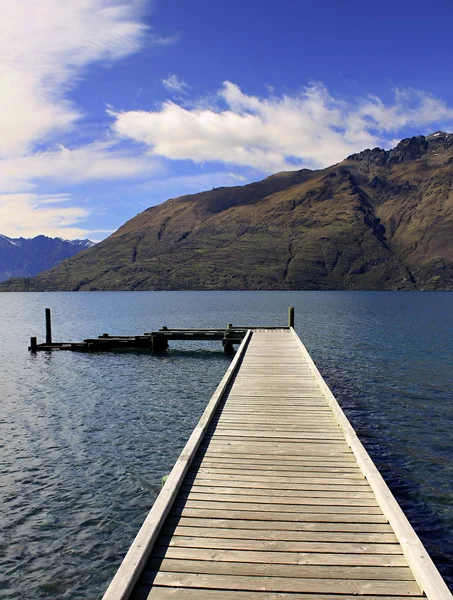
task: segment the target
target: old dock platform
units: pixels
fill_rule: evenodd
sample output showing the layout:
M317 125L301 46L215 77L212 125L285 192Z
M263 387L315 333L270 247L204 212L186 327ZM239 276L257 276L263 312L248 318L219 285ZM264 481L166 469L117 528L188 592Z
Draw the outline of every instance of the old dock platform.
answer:
M382 600L426 597L432 600L451 600L452 595L294 330L290 328L248 330L231 364L176 463L161 492L105 594L103 600L170 600L351 600L359 595L365 600Z
M92 352L127 350L147 350L155 354L166 351L170 341L210 341L217 340L221 341L225 353L230 354L234 353L234 345L241 343L247 333L248 327L239 327L228 324L225 329L170 329L165 326L156 331L146 332L141 335L112 335L104 333L96 338L88 338L80 342L54 342L52 336L51 309L45 308L46 342L38 344L36 337L31 337L29 349L31 352L60 350L65 351Z

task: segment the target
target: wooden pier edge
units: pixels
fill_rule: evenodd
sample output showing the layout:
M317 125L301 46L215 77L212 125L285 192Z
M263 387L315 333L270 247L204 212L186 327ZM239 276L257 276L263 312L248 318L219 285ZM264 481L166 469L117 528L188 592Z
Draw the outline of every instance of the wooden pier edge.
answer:
M453 596L422 543L362 444L349 421L339 405L335 397L322 377L314 362L293 327L290 327L291 332L295 337L317 382L320 386L338 422L344 433L347 443L351 449L363 474L367 479L384 514L392 527L415 578L418 584L429 600L451 600Z
M102 600L127 600L147 561L157 537L178 493L179 489L223 395L235 372L248 344L252 331L248 330L229 367L210 400L198 423L176 462L161 491L104 595Z

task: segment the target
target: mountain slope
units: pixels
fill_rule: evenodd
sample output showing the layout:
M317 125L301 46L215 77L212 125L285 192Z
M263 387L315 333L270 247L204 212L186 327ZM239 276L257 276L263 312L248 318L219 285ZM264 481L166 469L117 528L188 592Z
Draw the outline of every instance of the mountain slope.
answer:
M12 277L32 277L53 267L64 260L94 245L90 240L64 240L60 238L52 238L42 235L29 239L23 238L10 238L0 234L0 282Z
M419 136L404 140L390 152L376 148L349 157L340 164L318 171L306 170L276 174L260 182L240 187L222 188L169 200L136 216L111 236L88 251L72 258L32 280L14 280L2 285L0 289L60 290L153 289L453 289L453 135L439 132L430 136Z

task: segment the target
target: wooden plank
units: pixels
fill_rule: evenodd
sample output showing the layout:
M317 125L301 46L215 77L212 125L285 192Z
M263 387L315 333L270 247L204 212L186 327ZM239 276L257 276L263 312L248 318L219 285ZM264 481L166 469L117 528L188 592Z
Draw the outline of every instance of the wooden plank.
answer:
M290 415L278 415L262 416L256 412L250 415L241 414L234 416L229 415L226 413L219 417L216 417L216 423L219 425L227 425L231 423L236 423L239 425L255 424L260 425L269 425L273 427L278 427L284 430L288 427L306 428L307 430L314 429L336 431L340 429L338 425L333 418L323 419L322 423L316 422L312 423L306 419L297 419L297 421Z
M327 445L319 442L304 443L303 441L285 442L260 441L256 440L249 441L245 440L238 442L231 442L212 439L202 445L202 449L214 449L240 453L255 452L268 455L275 454L282 454L286 455L292 453L303 455L314 455L318 456L324 453L334 455L344 453L350 453L349 447L345 444L335 443L331 443Z
M271 489L267 488L263 489L257 489L246 487L223 487L183 484L180 489L185 492L190 492L216 494L223 494L251 496L258 495L271 498L275 497L280 498L292 497L299 498L325 498L366 499L364 498L375 499L374 495L371 490L362 492L354 492L337 490L333 491L315 491L275 489Z
M275 447L273 452L269 447L265 452L260 448L251 448L249 453L245 448L239 448L233 445L217 445L205 445L200 448L207 456L220 456L228 454L233 458L243 457L249 457L255 455L262 459L269 459L273 457L277 459L288 457L288 452ZM343 457L348 457L353 456L352 452L344 451L333 451L330 446L324 446L324 452L323 456L327 459L337 460ZM294 449L292 454L295 460L308 457L317 458L322 454L318 451L308 452L301 452Z
M304 505L313 506L346 506L355 507L360 506L365 507L378 506L375 498L362 498L314 497L282 496L276 497L250 494L246 496L239 494L217 494L210 492L192 491L180 493L179 498L194 501L200 501L223 502L229 503L234 502L244 502L256 504L262 503L267 504L291 505L298 506Z
M287 381L293 384L297 383L303 386L306 384L312 384L316 381L311 371L307 368L307 372L299 372L295 375L294 370L286 370L281 367L277 370L273 372L268 368L264 371L263 367L260 367L253 370L242 367L239 375L234 381L239 385L248 385L249 389L258 378L261 384L261 385L266 383L273 384L279 384L286 385Z
M319 466L310 467L306 466L301 466L297 467L285 465L276 466L271 464L267 465L262 465L250 464L245 462L232 464L233 463L213 463L208 460L204 460L200 465L195 465L195 469L200 472L205 472L210 469L213 473L229 473L234 474L240 471L245 475L266 475L288 476L332 477L337 478L344 477L358 479L364 479L363 474L352 467L344 468L331 468Z
M357 466L352 463L344 461L328 461L330 462L311 460L298 460L275 460L271 457L267 458L262 456L261 459L256 459L252 461L247 458L235 457L228 459L218 455L207 454L194 464L201 466L223 466L243 468L247 470L261 470L263 467L268 470L278 471L283 470L302 472L319 472L338 473L357 472Z
M339 447L333 444L315 444L311 446L298 443L292 445L288 444L284 447L277 441L274 446L264 443L260 445L257 443L247 446L243 443L226 442L222 443L214 442L209 444L203 445L201 449L203 452L220 454L223 452L240 456L248 456L250 452L254 454L259 454L263 457L284 457L291 453L296 457L300 457L309 456L318 457L323 454L332 458L336 458L343 455L348 456L352 454L346 447Z
M138 588L133 598L135 600L173 600L176 598L179 600L232 600L232 593L230 590L174 587L163 587L155 584L151 588L149 583ZM357 600L357 595L338 595L314 594L292 593L285 593L269 591L248 591L234 590L234 600ZM361 595L359 600L409 600L416 598L411 596L395 596L381 595L377 596Z
M291 419L294 412L303 414L305 417L312 413L316 413L316 416L322 416L330 419L330 425L339 428L338 424L335 419L331 411L324 406L312 404L312 400L304 400L308 403L303 406L299 403L296 405L291 405L283 406L285 412L276 415L274 410L278 407L278 403L274 406L267 405L263 403L255 404L249 401L240 402L236 405L227 402L221 414L216 417L220 420L230 418L229 412L238 414L245 419L260 417L261 411L273 413L266 417L261 418L280 420L284 423ZM320 415L319 413L325 413Z
M286 380L285 382L269 380L271 381L263 381L261 377L257 376L256 378L247 378L247 381L238 379L237 378L231 387L231 391L243 391L250 396L256 396L259 391L263 391L263 397L266 397L268 390L274 390L279 394L282 392L294 392L297 396L305 391L314 392L320 394L319 385L313 378L302 382L295 380Z
M238 396L242 397L247 390L248 397L271 398L278 399L280 400L300 398L302 399L307 398L322 398L319 392L319 388L314 386L301 389L299 386L292 389L290 388L282 388L281 386L275 385L274 387L270 386L269 387L255 388L252 393L248 386L239 387L237 386L232 388L231 393L231 398Z
M306 419L306 415L301 419L295 419L290 415L262 415L256 411L252 414L242 414L230 415L227 413L216 419L216 425L223 427L236 423L241 427L245 427L249 424L277 428L284 431L290 428L317 431L331 431L338 432L339 428L333 419L328 417L319 422L318 419Z
M279 444L286 443L291 444L308 443L312 442L318 444L329 445L329 448L338 448L338 444L340 444L342 440L329 439L324 439L323 437L313 438L301 436L289 437L282 437L282 438L270 436L261 436L257 437L251 436L230 436L216 435L211 438L214 443L242 444L245 442L261 443L259 444L272 443Z
M362 566L395 568L393 567L408 567L402 552L398 554L362 553L341 553L298 551L289 552L270 550L255 550L227 549L203 547L160 546L156 544L154 557L158 558L189 559L192 550L193 560L199 560L231 563L235 562L254 563L270 565L275 564L300 565Z
M156 542L156 546L168 547L197 548L249 551L284 553L317 553L346 555L350 554L397 555L403 555L400 543L387 544L383 543L375 544L371 543L367 544L348 542L328 542L293 540L289 541L283 540L264 540L233 538L228 539L196 536L180 536L174 535L161 535ZM341 561L341 556L336 559ZM263 558L262 562L267 562Z
M191 484L222 487L245 487L253 489L257 488L278 490L335 491L343 490L344 491L364 491L370 489L368 484L358 483L342 485L340 489L338 485L323 481L317 484L311 483L306 483L305 480L297 483L293 483L285 481L263 481L259 479L251 482L249 478L232 478L230 475L222 479L213 476L212 478L208 479L193 477L186 477L186 483Z
M264 397L246 398L239 396L234 397L230 396L226 403L226 408L239 407L263 408L276 407L282 407L282 402L273 396L266 399ZM304 410L307 408L322 409L326 410L331 413L330 409L326 406L324 402L320 402L321 398L313 397L305 397L301 398L285 398L284 407L285 408L295 407Z
M332 419L332 411L326 406L321 404L318 406L308 407L304 407L299 404L293 406L284 404L280 398L280 402L276 402L275 405L267 405L262 403L258 406L254 406L249 403L245 404L241 403L234 405L227 402L223 410L223 413L228 413L230 412L239 414L245 412L256 414L263 413L292 415L293 414L300 414L306 416L313 414L319 416L330 416Z
M317 435L328 434L332 437L334 433L337 438L340 437L337 428L333 426L329 426L321 427L317 424L307 425L308 424L289 422L286 424L266 422L264 423L258 421L254 422L243 423L239 421L225 421L221 420L216 425L216 429L211 428L208 430L212 433L228 430L233 427L245 431L251 427L256 427L256 430L263 432L272 431L278 433L284 431L290 433L306 433L312 436Z
M298 565L250 563L244 562L239 563L203 560L190 560L167 558L162 560L157 558L150 561L148 568L152 571L160 570L164 572L205 573L224 575L238 575L268 577L286 577L320 579L378 580L385 581L403 581L414 580L409 567L392 567L380 566L374 567L341 565Z
M296 513L253 510L245 511L230 509L223 509L184 507L178 507L174 506L171 512L172 516L177 516L202 518L229 519L268 521L273 522L275 527L279 527L275 523L281 521L293 521L297 523L303 522L330 523L388 523L387 519L381 514L364 514L338 513L321 513L317 512L307 513Z
M264 583L261 578L241 576L224 576L220 575L171 573L159 572L150 576L154 585L180 587L188 587L209 589L252 590L262 591L266 588L273 591L290 592L358 594L377 594L414 595L421 595L416 582L395 582L328 579L328 580L268 577Z
M248 413L256 414L269 413L269 415L280 414L286 416L288 415L299 414L305 417L311 416L328 417L333 421L332 413L328 408L322 405L319 406L303 407L299 405L295 406L290 405L286 406L282 403L277 403L274 405L269 405L261 404L258 406L254 406L250 404L239 404L235 406L227 403L222 412L226 414L230 413L243 414L244 417Z
M241 360L252 333L248 332L229 367L207 406L198 424L193 431L186 445L178 459L152 508L103 597L103 600L125 600L130 594L151 552L153 545L178 493L180 486L204 436L207 428Z
M161 530L163 534L172 535L194 537L210 537L230 539L238 538L240 539L296 541L311 542L348 542L368 544L373 543L382 544L380 543L395 544L399 543L394 533L368 533L360 531L352 532L332 531L334 532L318 531L304 531L282 530L259 529L217 528L210 526L206 526L206 520L204 520L204 526L189 526L179 525L176 527L168 525Z
M242 378L236 378L232 388L236 392L231 396L243 396L253 398L261 395L256 392L263 391L263 398L267 396L266 391L269 389L275 390L277 396L281 390L285 390L294 392L296 396L306 393L311 395L315 394L322 397L319 386L313 377L291 377L282 375L278 377L272 376L262 377L261 375L253 376L250 375Z
M201 475L213 474L211 475L224 474L230 474L236 476L242 475L248 478L249 476L258 477L298 478L302 477L317 478L325 478L329 480L341 477L349 481L357 479L362 481L366 480L360 471L356 472L341 473L340 475L322 471L311 471L305 472L301 470L289 470L285 468L270 470L263 468L251 470L246 469L236 466L229 468L210 466L206 466L202 465L190 471Z
M326 464L339 464L337 463L348 465L352 464L357 465L352 452L348 454L339 454L338 456L332 457L323 455L322 457L314 455L315 456L300 456L289 455L282 457L264 456L260 454L249 453L246 457L241 457L236 454L228 453L221 453L211 451L203 456L207 457L234 460L248 460L251 462L259 461L258 464L262 461L269 462L270 459L275 464L314 464L318 464L321 459Z
M293 410L283 409L279 411L276 407L272 408L266 408L262 407L257 409L249 406L239 408L225 407L223 414L230 418L234 418L238 421L243 417L271 418L278 417L284 417L292 419L296 422L301 423L309 423L315 425L332 424L333 422L331 413L323 409L307 409L303 410L297 409Z
M351 486L358 487L361 485L368 486L368 482L364 479L351 479L344 477L336 479L332 477L310 477L308 474L305 478L301 475L290 477L275 475L264 476L244 474L237 473L233 478L237 481L241 481L249 483L255 482L262 483L274 483L283 487L287 484L309 484L339 486ZM199 481L203 480L232 481L233 475L219 473L213 474L199 472L192 477L188 477L188 480Z
M267 520L253 520L249 519L245 520L225 518L216 518L178 517L170 515L168 518L168 525L174 526L178 525L190 527L203 527L218 528L255 530L256 529L263 530L267 529L276 532L286 530L293 532L335 532L360 533L385 533L394 535L391 527L387 522L381 523L353 523L349 522L335 523L330 522L284 521L275 522Z
M192 463L193 467L216 468L237 468L248 471L260 471L264 469L269 471L276 472L317 473L321 473L336 474L334 473L346 474L351 473L363 475L358 468L352 465L343 466L344 463L336 463L332 466L321 463L310 464L304 463L294 463L285 462L281 464L276 464L271 460L262 462L258 464L254 462L253 463L246 459L233 459L230 461L225 461L220 458L215 459L207 456L203 460Z
M253 511L270 512L278 512L295 513L302 517L303 513L320 514L344 514L357 516L358 515L382 515L381 511L379 507L347 506L342 506L338 505L334 506L319 504L305 505L263 503L235 502L215 501L191 500L190 497L186 500L181 500L178 496L174 502L174 507L182 507L198 509L218 509L249 512Z
M338 433L318 432L313 433L309 432L291 431L283 431L261 430L257 425L254 430L250 429L233 429L211 428L210 427L209 432L215 432L215 438L229 437L230 438L247 438L251 439L255 438L274 439L278 439L282 440L289 439L312 439L320 441L321 439L324 441L331 440L336 442L344 440Z

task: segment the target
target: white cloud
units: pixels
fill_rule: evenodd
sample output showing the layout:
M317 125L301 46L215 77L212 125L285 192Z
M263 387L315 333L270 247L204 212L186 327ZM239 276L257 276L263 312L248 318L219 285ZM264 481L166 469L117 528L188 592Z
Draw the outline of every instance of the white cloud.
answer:
M0 21L0 54L2 58L0 72L0 157L28 153L35 142L41 143L57 132L71 128L80 116L79 112L65 97L69 88L76 84L85 67L94 62L118 60L137 50L144 39L146 27L138 21L143 9L143 1L134 1L127 3L123 0L23 0L16 2L4 2L2 6L2 17Z
M95 142L81 147L69 149L55 143L63 132L71 131L83 115L69 99L69 93L79 82L87 67L96 63L108 65L137 51L143 45L164 45L175 42L172 38L162 38L152 33L142 22L147 0L21 0L2 3L0 28L0 232L12 235L24 231L69 237L80 234L83 230L72 226L88 215L88 210L67 206L70 198L65 195L50 198L35 191L41 181L48 179L69 185L99 179L115 179L135 176L158 168L157 163L148 157L138 157L121 149L112 142Z
M0 180L3 193L0 193L0 233L14 237L28 237L40 234L69 238L90 236L91 231L80 227L80 222L85 220L93 212L90 207L67 206L71 203L71 194L44 195L33 191L40 181L49 180L66 185L99 180L110 180L142 177L162 173L162 166L158 160L146 156L138 157L118 148L112 147L112 142L98 142L73 150L60 146L47 151L23 157L16 157L0 160Z
M78 227L77 224L89 215L87 210L79 207L64 206L69 200L68 196L64 194L49 196L27 193L16 194L0 194L0 214L1 232L5 235L12 237L33 237L43 233L47 235L65 237L70 239L87 237L89 231L85 228Z
M178 78L175 74L172 74L167 77L168 78L161 81L163 86L169 91L173 93L188 94L187 90L191 87L183 80Z
M226 81L219 93L219 100L227 107L195 107L188 109L168 100L155 112L133 111L111 114L115 117L114 130L117 135L147 144L152 154L174 160L189 160L200 163L213 161L253 168L266 172L309 166L319 168L338 162L353 152L378 145L388 146L390 138L407 126L419 127L453 120L453 110L442 101L424 92L415 90L397 90L393 104L387 105L375 96L350 101L334 98L322 84L311 84L298 95L264 98L247 95L237 85Z
M0 179L2 191L7 192L14 192L33 189L39 181L45 179L70 185L97 180L113 180L137 177L161 172L162 168L158 159L145 156L138 157L129 151L119 149L111 142L96 142L76 149L69 149L61 145L57 145L51 149L26 156L14 157L0 160Z

